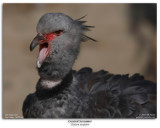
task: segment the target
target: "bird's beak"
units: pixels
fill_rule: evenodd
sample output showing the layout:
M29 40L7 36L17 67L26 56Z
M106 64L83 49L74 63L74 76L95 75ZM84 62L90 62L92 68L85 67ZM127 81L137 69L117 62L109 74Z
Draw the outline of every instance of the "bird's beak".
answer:
M31 51L39 44L38 41L38 36L36 36L32 41L30 45L30 51Z
M41 41L45 40L45 38L43 34L39 33L37 35L32 41L30 45L30 51L32 51L36 46L40 44Z

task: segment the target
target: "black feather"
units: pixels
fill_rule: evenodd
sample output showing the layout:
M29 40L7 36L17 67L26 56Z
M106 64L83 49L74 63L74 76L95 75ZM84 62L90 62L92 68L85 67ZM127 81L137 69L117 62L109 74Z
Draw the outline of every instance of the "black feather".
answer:
M43 99L42 97L39 88L37 88L36 93L29 95L26 99L23 106L23 114L25 118L135 118L139 116L139 114L150 114L154 115L153 118L156 118L156 85L152 82L144 80L142 76L136 74L130 77L127 75L117 75L111 74L106 71L102 70L97 72L93 72L91 68L84 68L78 71L73 71L73 73L68 74L59 87L64 88L55 90L49 90L43 94ZM66 86L67 82L69 86ZM72 77L73 74L73 79L71 79ZM38 82L38 86L40 86ZM50 93L51 95L47 95Z

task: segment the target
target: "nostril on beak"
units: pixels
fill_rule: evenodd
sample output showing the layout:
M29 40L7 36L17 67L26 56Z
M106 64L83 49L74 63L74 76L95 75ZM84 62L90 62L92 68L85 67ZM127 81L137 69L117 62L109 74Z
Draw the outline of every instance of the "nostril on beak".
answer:
M42 33L38 33L37 36L38 40L45 40L46 39L44 35Z

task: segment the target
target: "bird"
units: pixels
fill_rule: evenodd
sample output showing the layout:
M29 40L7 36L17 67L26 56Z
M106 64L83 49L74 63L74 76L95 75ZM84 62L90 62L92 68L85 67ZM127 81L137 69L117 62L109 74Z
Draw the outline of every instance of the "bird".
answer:
M89 40L96 41L96 40L86 35L85 32L91 30L94 26L85 25L86 21L82 20L85 16L75 20L63 13L45 13L39 20L36 28L37 32L36 36L30 44L30 48L31 52L36 46L39 46L39 53L37 61L37 67L38 73L40 77L36 85L36 89L34 93L29 94L25 99L23 103L22 109L24 118L155 118L157 117L156 113L157 109L156 102L156 93L157 88L156 83L148 80L145 80L143 76L137 73L131 76L128 74L113 74L103 69L96 72L94 72L92 68L88 67L84 67L77 71L72 69L74 63L80 51L80 43Z

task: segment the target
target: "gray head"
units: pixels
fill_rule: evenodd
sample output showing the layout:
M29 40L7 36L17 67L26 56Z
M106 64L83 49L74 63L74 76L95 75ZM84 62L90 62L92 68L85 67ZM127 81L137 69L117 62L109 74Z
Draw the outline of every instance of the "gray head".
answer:
M89 30L90 26L82 25L86 22L84 21L80 21L80 19L76 20L74 20L68 16L62 13L47 13L41 17L37 25L37 35L33 40L30 46L30 50L33 50L38 44L39 46L39 54L37 62L37 66L40 77L43 78L58 80L64 78L66 74L70 71L79 52L80 47L80 43L81 41L85 41L88 39L95 41L95 40L85 35L84 36L84 31Z

